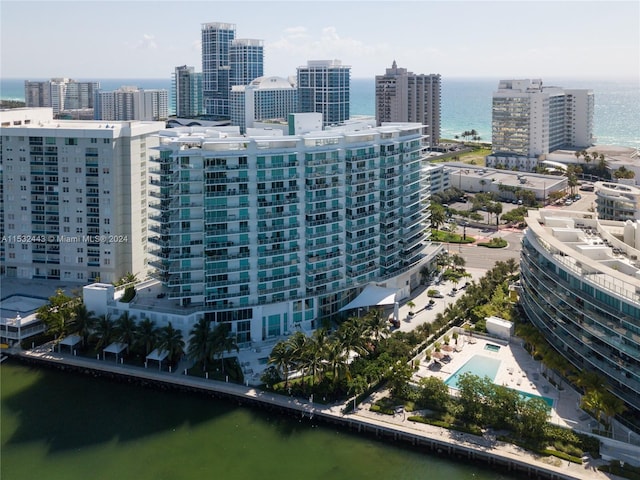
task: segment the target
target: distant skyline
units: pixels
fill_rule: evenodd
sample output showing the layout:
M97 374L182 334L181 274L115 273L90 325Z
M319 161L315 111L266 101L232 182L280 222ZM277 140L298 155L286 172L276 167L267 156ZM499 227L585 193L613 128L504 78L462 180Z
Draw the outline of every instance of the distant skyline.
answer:
M296 68L309 60L338 59L351 67L352 78L370 78L383 73L393 62L416 73L439 73L446 77L536 78L584 78L640 80L640 1L483 1L379 0L340 2L336 1L185 1L141 0L129 2L113 1L64 1L0 0L0 75L4 78L34 79L60 77L89 79L116 78L169 78L177 65L191 65L201 72L200 33L202 23L224 22L236 24L236 37L262 39L265 43L265 74L285 77L296 74Z

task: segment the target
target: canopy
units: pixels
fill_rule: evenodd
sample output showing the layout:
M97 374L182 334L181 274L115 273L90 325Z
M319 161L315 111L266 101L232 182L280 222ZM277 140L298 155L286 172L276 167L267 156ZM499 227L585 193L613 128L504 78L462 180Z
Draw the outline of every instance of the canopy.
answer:
M167 358L168 354L168 352L164 350L155 349L148 355L146 357L147 360L151 360L161 362Z
M60 341L60 345L64 345L66 346L73 347L79 343L82 342L82 337L79 335L74 335L76 334L65 337L63 340Z
M344 311L356 308L383 305L392 305L395 303L396 289L391 289L378 286L373 284L369 284L364 289L355 299L338 311Z
M108 346L103 350L103 353L113 353L117 355L126 349L127 349L128 345L125 343L118 342L114 342Z

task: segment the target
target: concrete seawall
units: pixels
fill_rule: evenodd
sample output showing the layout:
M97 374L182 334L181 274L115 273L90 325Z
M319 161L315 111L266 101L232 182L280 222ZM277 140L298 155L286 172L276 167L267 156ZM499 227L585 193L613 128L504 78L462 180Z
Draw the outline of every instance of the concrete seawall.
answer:
M203 393L218 398L226 398L242 404L277 411L289 415L308 418L380 438L406 444L413 448L425 450L466 461L475 461L517 475L548 479L603 479L608 477L601 472L561 461L559 466L545 463L531 453L510 444L498 442L488 445L481 438L428 425L397 419L393 423L388 415L377 414L364 408L348 414L343 414L345 404L326 405L275 394L250 387L173 373L161 372L143 368L44 351L22 351L9 354L23 362L153 388L168 389Z

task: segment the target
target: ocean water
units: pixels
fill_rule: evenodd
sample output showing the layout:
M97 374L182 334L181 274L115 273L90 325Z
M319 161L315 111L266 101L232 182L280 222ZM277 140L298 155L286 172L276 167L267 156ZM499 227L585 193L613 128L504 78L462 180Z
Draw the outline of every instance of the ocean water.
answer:
M640 148L640 83L636 81L614 81L563 79L542 79L546 85L555 85L567 88L588 88L593 90L595 98L594 129L597 145L619 145ZM441 132L442 138L453 138L465 131L475 129L483 141L491 142L491 104L492 94L497 87L499 79L481 78L444 78L442 80L442 115ZM375 79L360 79L351 80L351 115L375 115ZM147 89L160 88L171 91L171 79L113 79L99 80L103 89L114 90L123 85L132 85ZM0 79L0 98L5 99L24 100L24 79Z

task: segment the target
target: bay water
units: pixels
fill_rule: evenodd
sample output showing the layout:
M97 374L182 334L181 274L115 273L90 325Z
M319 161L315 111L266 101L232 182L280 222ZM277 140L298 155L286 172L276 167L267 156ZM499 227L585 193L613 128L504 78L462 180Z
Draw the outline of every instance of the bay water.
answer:
M281 415L200 394L150 389L74 373L26 365L10 358L0 365L1 380L0 443L1 452L0 477L4 480L102 480L127 480L278 479L334 480L385 479L509 480L513 478L482 465L466 463L447 457L382 440L304 419Z

